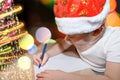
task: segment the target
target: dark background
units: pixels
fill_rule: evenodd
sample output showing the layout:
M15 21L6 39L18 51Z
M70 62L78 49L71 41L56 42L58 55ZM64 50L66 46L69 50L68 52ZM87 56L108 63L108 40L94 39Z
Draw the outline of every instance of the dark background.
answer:
M41 3L40 2L39 0L14 0L14 3L17 4L21 4L23 7L23 11L19 14L18 15L19 19L24 21L25 22L25 26L29 33L33 35L34 37L36 29L38 29L40 27L45 26L43 27L48 27L50 30L52 34L52 38L54 38L63 37L63 36L62 34L58 32L54 19L54 17L53 10L47 7ZM117 6L116 10L119 14L120 12L120 0L116 0L117 2Z
M25 26L29 33L33 35L34 36L35 36L35 32L38 28L42 27L46 27L49 28L52 34L52 38L54 38L54 39L59 37L63 37L63 36L62 34L58 32L54 19L54 17L53 10L47 7L41 3L40 2L39 0L14 0L15 5L16 4L21 4L23 6L23 10L19 15L18 13L19 20L23 20L25 22Z

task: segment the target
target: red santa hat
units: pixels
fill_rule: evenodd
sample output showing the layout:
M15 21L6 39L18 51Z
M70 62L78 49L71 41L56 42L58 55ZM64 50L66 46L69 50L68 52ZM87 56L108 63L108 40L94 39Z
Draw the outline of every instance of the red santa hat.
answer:
M110 4L109 0L56 0L54 7L54 11L56 23L59 31L65 34L70 34L68 35L76 34L87 33L95 30L99 28L103 23L110 10Z

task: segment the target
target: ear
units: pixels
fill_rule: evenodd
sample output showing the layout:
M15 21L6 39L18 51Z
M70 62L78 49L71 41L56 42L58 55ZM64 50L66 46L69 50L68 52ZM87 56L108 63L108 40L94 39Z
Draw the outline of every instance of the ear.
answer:
M101 31L102 33L102 31L104 27L103 24L101 27L93 32L93 36L97 36Z

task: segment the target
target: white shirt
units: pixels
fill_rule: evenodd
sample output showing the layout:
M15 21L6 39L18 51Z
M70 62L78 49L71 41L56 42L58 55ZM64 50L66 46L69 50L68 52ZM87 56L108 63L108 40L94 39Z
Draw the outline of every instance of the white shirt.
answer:
M104 35L103 36L97 43L87 50L81 53L79 50L79 47L76 47L77 50L82 60L83 60L89 64L93 70L94 70L98 72L104 72L105 70L106 61L108 61L120 63L120 27L107 27Z

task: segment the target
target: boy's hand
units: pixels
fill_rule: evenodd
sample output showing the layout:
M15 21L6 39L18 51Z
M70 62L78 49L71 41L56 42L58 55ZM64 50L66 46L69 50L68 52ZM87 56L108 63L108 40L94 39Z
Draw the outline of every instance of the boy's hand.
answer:
M40 54L36 54L33 58L34 64L37 65L42 64L40 65L45 65L49 58L48 54L45 54L43 60L40 59L40 58L42 54L38 53Z
M36 75L37 79L35 80L71 80L69 79L74 80L68 77L72 76L68 73L58 70L46 70Z

